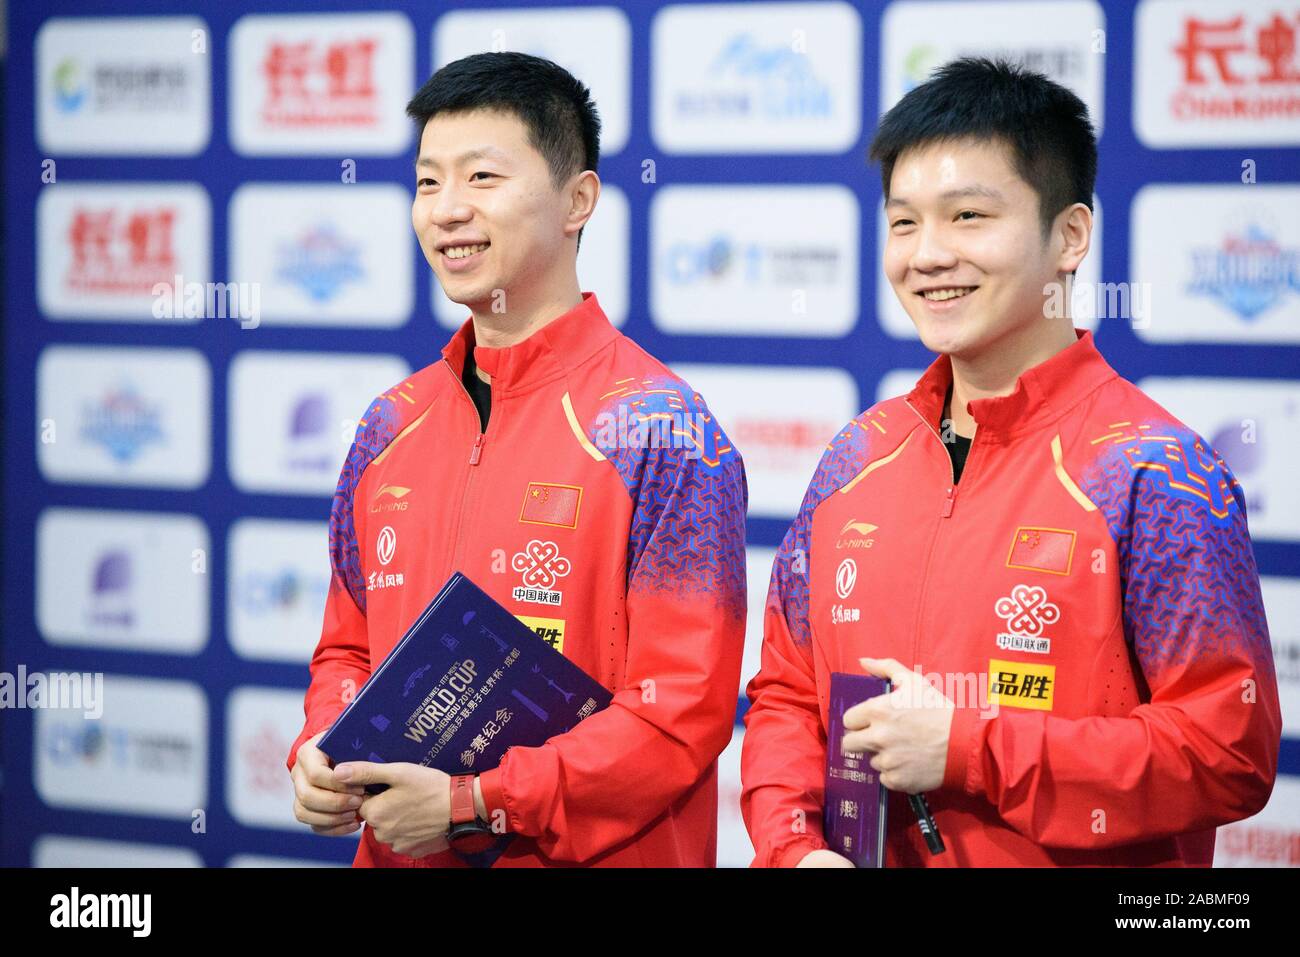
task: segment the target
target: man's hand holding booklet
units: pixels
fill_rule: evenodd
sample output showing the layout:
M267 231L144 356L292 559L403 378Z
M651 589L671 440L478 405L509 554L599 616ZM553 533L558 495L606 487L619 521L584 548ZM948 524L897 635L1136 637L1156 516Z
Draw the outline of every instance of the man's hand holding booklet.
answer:
M496 767L509 747L537 747L609 704L613 695L458 571L450 578L317 744L334 762L361 761L380 764L402 762L435 768L453 777L476 774ZM474 841L457 842L457 826L452 827L452 846L476 866L489 866L504 850L510 835ZM491 824L479 821L477 828L468 822L461 830L484 832ZM366 791L374 796L387 788L384 784L367 784ZM499 836L505 828L490 828Z

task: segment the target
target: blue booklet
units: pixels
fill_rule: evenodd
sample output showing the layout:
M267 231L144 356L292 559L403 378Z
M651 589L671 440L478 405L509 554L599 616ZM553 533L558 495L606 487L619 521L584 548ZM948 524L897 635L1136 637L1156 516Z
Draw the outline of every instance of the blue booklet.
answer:
M888 791L883 787L867 753L843 754L839 746L845 734L844 712L865 700L890 692L890 682L886 679L867 675L833 672L831 678L827 741L827 764L823 819L824 837L831 850L853 861L857 867L876 868L885 866L884 856Z
M458 571L454 573L323 736L318 745L333 761L407 762L436 768L450 774L484 772L496 767L510 746L539 746L610 703L613 695ZM487 866L502 853L511 836L505 834L490 851L465 859L478 866ZM387 785L366 785L368 793L381 793Z

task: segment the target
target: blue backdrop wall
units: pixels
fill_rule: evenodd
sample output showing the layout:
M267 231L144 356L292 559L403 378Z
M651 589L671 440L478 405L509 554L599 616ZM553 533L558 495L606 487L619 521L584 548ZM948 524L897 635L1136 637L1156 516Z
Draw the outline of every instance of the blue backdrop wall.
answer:
M1221 832L1217 863L1300 864L1300 506L1295 501L1300 385L1300 3L1238 0L825 3L431 4L276 0L275 4L120 2L13 4L9 16L5 129L3 672L26 688L36 673L102 675L102 707L4 707L0 864L172 863L209 865L350 861L353 841L316 838L292 820L284 755L296 732L328 576L324 534L330 494L356 419L377 392L431 361L464 313L441 297L409 227L414 140L401 108L437 65L479 49L520 49L556 58L591 85L604 119L601 203L584 239L579 274L626 333L681 372L706 396L750 467L751 622L744 677L757 670L758 614L771 560L826 440L853 413L907 387L929 360L879 271L880 176L863 158L878 115L942 61L964 53L1012 55L1062 80L1083 96L1100 125L1099 226L1074 306L1113 365L1216 444L1246 486L1287 721L1278 789L1263 814ZM723 760L720 862L746 865L751 853L737 814L739 733Z

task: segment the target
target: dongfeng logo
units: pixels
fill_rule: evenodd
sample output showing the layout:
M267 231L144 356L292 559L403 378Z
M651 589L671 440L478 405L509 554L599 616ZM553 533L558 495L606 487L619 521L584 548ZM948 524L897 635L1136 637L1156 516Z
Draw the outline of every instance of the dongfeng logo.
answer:
M378 560L382 566L387 566L391 561L394 555L396 544L396 535L394 529L390 526L385 526L380 532L377 539L376 548Z
M837 570L835 582L837 595L841 599L848 599L856 583L857 572L855 560L846 557L840 564Z

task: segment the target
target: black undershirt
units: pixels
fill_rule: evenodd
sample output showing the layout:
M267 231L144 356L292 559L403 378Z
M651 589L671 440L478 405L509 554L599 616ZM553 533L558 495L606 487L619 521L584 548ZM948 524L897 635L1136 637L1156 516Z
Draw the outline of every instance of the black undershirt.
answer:
M951 460L954 480L954 484L959 483L972 442L971 438L961 436L955 431L950 414L950 407L952 390L950 385L945 401L944 412L945 417L940 426L940 433Z
M467 351L462 377L462 381L478 412L481 425L481 433L486 431L491 405L491 388L489 383L483 380L477 374L472 348Z
M963 437L952 431L952 441L944 443L951 458L955 484L959 482L972 442L971 438Z

